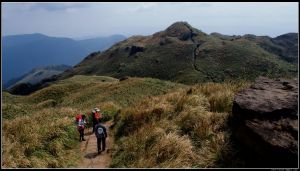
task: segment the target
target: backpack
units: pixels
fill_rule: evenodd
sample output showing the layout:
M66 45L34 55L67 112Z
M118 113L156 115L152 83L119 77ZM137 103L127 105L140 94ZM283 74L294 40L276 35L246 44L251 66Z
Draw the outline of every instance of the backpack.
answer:
M102 127L98 127L97 130L97 134L98 134L97 138L103 138L104 136L104 131Z
M77 127L79 131L80 130L84 129L85 125L84 126L85 122L83 119L79 119Z
M75 124L78 124L79 120L82 119L82 115L80 114L79 114L75 116Z

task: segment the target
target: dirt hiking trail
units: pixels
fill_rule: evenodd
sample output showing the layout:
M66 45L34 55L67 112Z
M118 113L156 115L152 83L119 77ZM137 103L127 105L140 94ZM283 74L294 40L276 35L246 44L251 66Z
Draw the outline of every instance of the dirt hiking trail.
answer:
M96 137L94 133L92 133L92 128L86 129L84 139L85 137L86 141L82 141L80 146L81 154L83 155L82 159L79 163L78 168L109 168L110 163L111 163L113 142L113 136L109 128L112 124L112 121L109 121L102 124L107 128L107 132L108 136L106 139L106 147L105 151L103 151L98 156L97 149L97 141Z

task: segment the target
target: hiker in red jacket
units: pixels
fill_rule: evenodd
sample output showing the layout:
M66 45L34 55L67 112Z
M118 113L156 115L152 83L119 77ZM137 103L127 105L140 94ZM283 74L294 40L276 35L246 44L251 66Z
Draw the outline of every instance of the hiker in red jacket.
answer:
M82 114L80 114L76 116L76 120L77 128L80 134L80 140L78 141L86 141L84 138L84 134L85 124L87 123L86 120L86 116Z
M93 131L92 131L94 134L95 130L95 126L98 122L100 118L101 120L102 114L100 113L100 109L96 108L95 107L92 111L92 117L93 127Z

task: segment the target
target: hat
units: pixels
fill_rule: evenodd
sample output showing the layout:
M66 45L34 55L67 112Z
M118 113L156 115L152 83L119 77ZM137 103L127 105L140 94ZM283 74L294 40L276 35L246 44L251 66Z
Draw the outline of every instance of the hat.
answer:
M97 112L95 111L99 112L101 110L99 108L95 108L94 107L93 112Z

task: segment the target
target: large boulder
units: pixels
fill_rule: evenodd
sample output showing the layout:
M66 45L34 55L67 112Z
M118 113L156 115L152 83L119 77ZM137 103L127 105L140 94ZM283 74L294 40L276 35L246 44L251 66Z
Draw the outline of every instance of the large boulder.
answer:
M234 136L247 151L245 154L251 156L252 162L258 164L253 167L297 167L298 161L298 84L297 80L292 80L282 79L272 80L265 77L259 77L252 86L239 92L234 99L232 112L233 114L233 122L232 124Z

